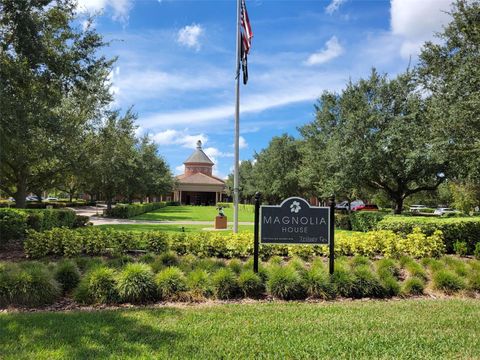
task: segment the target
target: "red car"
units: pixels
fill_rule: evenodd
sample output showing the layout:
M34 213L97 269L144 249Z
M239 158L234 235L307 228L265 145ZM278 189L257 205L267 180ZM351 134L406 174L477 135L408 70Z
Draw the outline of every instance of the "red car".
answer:
M359 205L352 208L351 210L354 211L378 211L379 209L377 205L371 204L362 204L364 205Z

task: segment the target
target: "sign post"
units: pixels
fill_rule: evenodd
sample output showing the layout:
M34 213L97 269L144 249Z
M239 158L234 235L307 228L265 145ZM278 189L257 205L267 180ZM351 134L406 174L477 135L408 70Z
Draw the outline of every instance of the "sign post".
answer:
M332 274L334 273L334 243L335 221L335 197L332 193L332 195L329 200L330 212L330 222L329 227L330 225L329 244L329 273Z
M258 272L258 257L259 235L261 244L317 245L323 244L329 246L329 271L332 275L334 271L334 230L335 222L334 220L335 200L334 196L330 197L329 207L320 207L312 206L304 199L297 197L292 197L285 200L278 206L264 205L260 207L260 194L256 193L255 198L254 252L254 271Z
M256 192L255 197L255 202L254 233L254 260L253 269L255 273L258 273L258 269L259 247L259 220L260 202L261 194L258 192Z

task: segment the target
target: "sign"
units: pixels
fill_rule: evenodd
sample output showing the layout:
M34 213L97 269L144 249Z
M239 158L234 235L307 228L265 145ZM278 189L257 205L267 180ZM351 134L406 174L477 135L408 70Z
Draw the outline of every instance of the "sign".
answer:
M329 244L330 234L330 207L316 207L312 206L304 199L297 197L292 197L285 200L278 206L274 206L264 205L260 207L260 242L263 244Z

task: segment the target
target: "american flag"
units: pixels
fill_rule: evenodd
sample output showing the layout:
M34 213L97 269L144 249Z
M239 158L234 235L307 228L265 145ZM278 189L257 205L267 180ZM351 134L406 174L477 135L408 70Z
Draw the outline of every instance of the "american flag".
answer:
M251 42L253 35L249 19L248 14L245 3L245 0L241 0L241 25L242 29L241 38L241 58L243 74L243 83L247 84L248 79L247 56L250 50L251 46Z

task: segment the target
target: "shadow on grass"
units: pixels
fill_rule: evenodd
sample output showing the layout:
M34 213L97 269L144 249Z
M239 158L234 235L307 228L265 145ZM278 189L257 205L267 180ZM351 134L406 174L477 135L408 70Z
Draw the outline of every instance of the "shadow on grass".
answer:
M183 338L178 333L159 329L148 324L148 317L152 315L150 310L140 311L116 311L57 313L29 313L0 316L0 358L28 357L34 354L41 354L46 358L59 358L80 359L107 358L112 356L127 357L134 357L138 354L153 354L166 351ZM175 309L159 309L154 311L156 316L169 317L179 315L179 311Z
M180 220L192 220L192 212L189 208L179 207L174 206L172 207L167 207L155 210L154 211L139 215L133 218L135 220L167 220L171 221Z

